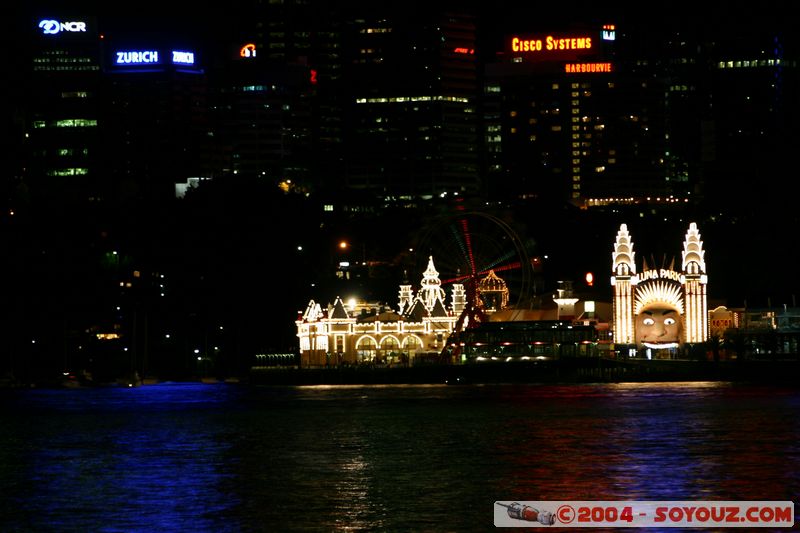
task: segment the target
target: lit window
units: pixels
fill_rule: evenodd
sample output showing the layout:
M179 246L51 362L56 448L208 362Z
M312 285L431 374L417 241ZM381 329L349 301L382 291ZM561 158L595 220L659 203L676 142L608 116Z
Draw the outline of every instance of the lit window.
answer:
M48 171L48 175L53 176L64 176L85 175L89 173L88 169L84 168L67 168L63 169L59 169Z
M55 127L90 127L97 126L97 120L87 119L63 119L55 122Z

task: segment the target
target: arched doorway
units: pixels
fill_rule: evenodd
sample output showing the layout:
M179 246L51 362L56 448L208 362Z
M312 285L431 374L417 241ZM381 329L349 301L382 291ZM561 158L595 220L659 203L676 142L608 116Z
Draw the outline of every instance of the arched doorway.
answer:
M375 340L370 337L363 337L358 340L356 345L357 363L371 363L375 361L377 356L377 345Z

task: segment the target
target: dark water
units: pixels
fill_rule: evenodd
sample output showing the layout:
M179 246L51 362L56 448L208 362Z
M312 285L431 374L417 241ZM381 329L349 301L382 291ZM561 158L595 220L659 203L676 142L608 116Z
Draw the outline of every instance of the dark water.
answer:
M0 390L0 531L491 531L496 500L796 500L800 484L800 390L714 383L660 384L438 386L346 386L253 388L241 385L161 384L133 389Z

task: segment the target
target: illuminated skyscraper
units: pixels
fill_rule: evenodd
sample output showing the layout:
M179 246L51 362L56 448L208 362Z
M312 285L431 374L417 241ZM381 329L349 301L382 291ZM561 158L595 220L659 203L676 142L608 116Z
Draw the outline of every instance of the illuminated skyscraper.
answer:
M105 142L104 173L115 199L123 203L133 199L149 201L166 201L174 195L175 184L185 182L190 178L207 178L213 176L211 146L214 139L209 118L208 99L208 81L205 71L205 58L196 46L179 39L162 38L157 40L146 33L134 38L121 39L110 33L105 40L103 99L103 134Z
M215 140L221 158L223 173L258 176L279 184L284 189L308 192L329 186L336 191L340 188L342 177L342 128L341 89L342 19L334 14L335 6L318 5L313 8L305 0L290 0L278 3L255 0L246 10L247 16L228 31L225 48L217 51L218 56L211 74L214 88L211 101L218 136Z
M124 203L135 198L165 199L174 194L174 184L192 176L211 174L207 156L210 131L206 98L207 84L198 50L181 39L176 41L171 34L155 34L144 25L134 26L122 34L119 19L104 19L102 32L94 17L64 16L32 19L28 31L32 52L26 77L31 90L20 103L25 122L27 168L24 177L32 198L49 198L62 205L73 203L117 201Z
M507 30L496 60L487 65L484 89L484 138L488 191L492 196L552 198L586 208L648 203L650 207L713 203L746 207L754 197L780 196L776 178L791 169L791 152L798 139L798 53L793 29L784 24L756 19L751 23L743 19L734 25L689 23L679 20L649 25L595 24L564 29L532 27L524 34Z
M27 166L24 179L32 197L47 196L61 200L71 198L86 200L96 199L97 185L100 181L99 171L101 138L99 132L101 124L101 42L95 19L88 17L45 17L30 19L26 37L31 44L31 62L27 75L30 82L30 92L24 95L25 134Z
M476 56L476 23L471 15L418 10L409 12L398 9L382 14L370 13L353 17L345 74L350 97L347 108L346 153L348 187L372 192L381 197L430 197L444 193L463 192L474 193L480 190L477 147L478 109L478 66Z
M258 165L257 172L278 173L295 184L340 193L344 189L360 191L373 198L428 197L446 192L479 191L477 136L478 123L477 98L476 22L472 16L431 9L412 9L412 5L337 5L299 0L276 3L254 1L247 24L237 29L241 47L252 44L226 84L217 107L233 146L234 166L248 160ZM258 142L274 145L256 152L234 138L252 137L258 132ZM239 119L245 125L248 117L254 117L249 131L235 125ZM243 88L257 88L245 96ZM252 159L258 152L262 160Z
M508 34L496 61L487 65L484 93L484 142L489 196L501 198L537 198L571 203L582 208L610 203L628 203L647 196L663 196L670 192L664 181L661 155L664 138L659 84L632 73L620 60L617 53L619 34L614 24L567 29Z

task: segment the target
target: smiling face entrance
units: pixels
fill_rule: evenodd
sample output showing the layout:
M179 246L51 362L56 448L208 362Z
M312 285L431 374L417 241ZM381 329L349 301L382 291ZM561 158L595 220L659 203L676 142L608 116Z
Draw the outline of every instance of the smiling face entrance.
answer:
M635 341L637 345L655 349L675 348L682 344L684 340L682 325L683 321L683 298L680 284L671 279L662 279L656 278L639 283L636 289L634 311Z
M636 318L635 327L637 344L656 349L677 347L681 341L681 318L677 309L672 308L662 305L653 305L640 311Z

